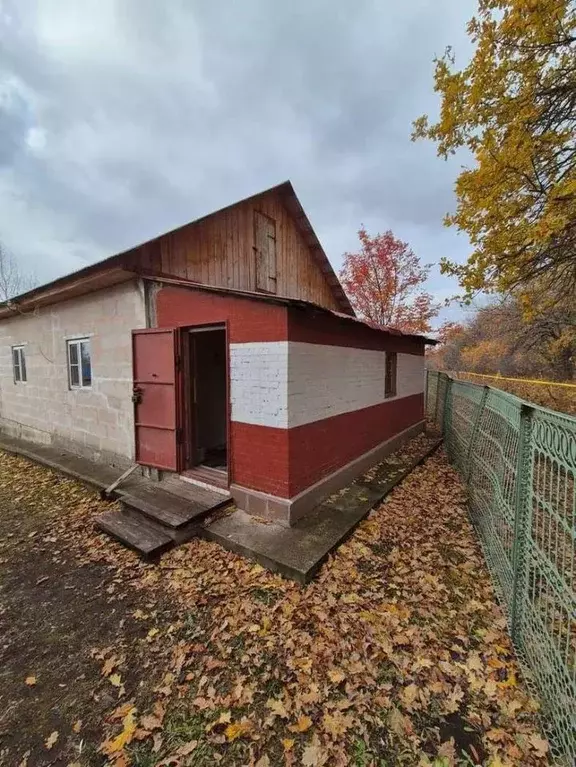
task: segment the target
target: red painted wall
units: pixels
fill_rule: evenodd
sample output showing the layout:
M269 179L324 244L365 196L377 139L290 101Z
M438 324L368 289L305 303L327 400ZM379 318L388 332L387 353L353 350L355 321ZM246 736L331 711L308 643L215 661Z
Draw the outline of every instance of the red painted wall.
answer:
M242 486L285 498L290 497L290 489L289 430L235 422L231 422L232 446L231 466L233 482Z
M314 312L296 307L290 307L288 311L288 340L308 343L350 347L361 349L397 352L419 355L424 355L425 345L423 339L397 336L379 331L359 322L353 322L320 311Z
M291 497L408 427L424 419L424 395L415 395L289 429L281 429L234 422L230 424L230 476L233 483L284 498ZM368 327L327 315L234 296L213 294L182 287L164 286L156 294L157 327L168 327L227 322L230 343L277 341L286 340L420 354L424 354L424 343L419 340L385 335Z
M424 419L424 395L419 394L289 429L281 429L233 422L231 426L234 446L232 461L234 481L243 486L285 498L290 498L392 437Z
M166 286L159 289L156 295L156 327L183 327L192 325L224 322L228 322L228 337L230 343L278 341L287 339L287 310L284 306L256 300L252 300L229 295L222 295L194 289Z
M424 394L418 394L303 425L289 430L289 458L290 466L289 497L293 496L392 437L424 419Z

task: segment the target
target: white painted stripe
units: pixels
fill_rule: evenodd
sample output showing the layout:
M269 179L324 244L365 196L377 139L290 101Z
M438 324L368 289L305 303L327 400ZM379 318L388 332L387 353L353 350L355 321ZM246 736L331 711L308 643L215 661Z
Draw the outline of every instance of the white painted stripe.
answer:
M231 344L230 352L232 421L281 428L289 428L310 423L408 396L424 393L424 356L399 353L397 360L397 396L386 400L384 396L385 352L344 347L283 341L259 343Z
M279 342L262 342L230 344L230 383L231 417L232 421L281 428L288 428L287 408L288 392L288 341Z

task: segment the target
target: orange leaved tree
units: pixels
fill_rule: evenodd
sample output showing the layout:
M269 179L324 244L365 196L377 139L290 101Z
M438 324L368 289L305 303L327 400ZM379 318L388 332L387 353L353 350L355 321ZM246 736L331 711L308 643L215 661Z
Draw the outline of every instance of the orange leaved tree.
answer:
M396 328L405 332L419 333L431 331L430 321L439 313L440 305L434 303L431 295L422 288L428 276L430 265L422 265L408 244L397 239L390 230L372 237L362 227L358 233L361 247L358 253L345 253L340 278L351 302L361 317L377 324Z

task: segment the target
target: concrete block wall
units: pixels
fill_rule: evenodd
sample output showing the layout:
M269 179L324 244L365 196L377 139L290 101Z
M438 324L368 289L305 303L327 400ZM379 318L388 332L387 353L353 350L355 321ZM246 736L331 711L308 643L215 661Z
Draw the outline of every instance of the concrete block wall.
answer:
M146 326L144 297L140 286L135 280L0 321L0 429L7 434L46 444L58 444L92 459L122 464L134 460L131 330ZM87 389L69 389L67 359L67 341L74 338L89 338L91 351L92 385ZM27 375L27 383L14 383L11 347L24 344Z

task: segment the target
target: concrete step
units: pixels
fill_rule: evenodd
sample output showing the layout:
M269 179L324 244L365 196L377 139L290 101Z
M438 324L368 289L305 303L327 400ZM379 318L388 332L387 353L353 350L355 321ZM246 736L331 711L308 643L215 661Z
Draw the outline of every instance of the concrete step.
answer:
M156 556L174 545L174 541L165 528L147 518L143 514L124 508L120 510L112 510L99 515L95 521L96 527L110 535L129 547L146 557Z

